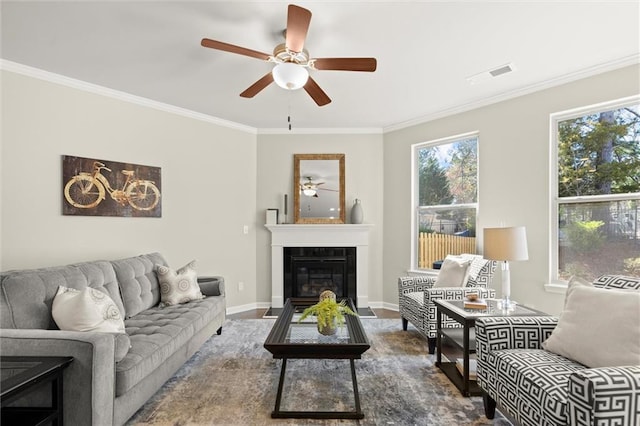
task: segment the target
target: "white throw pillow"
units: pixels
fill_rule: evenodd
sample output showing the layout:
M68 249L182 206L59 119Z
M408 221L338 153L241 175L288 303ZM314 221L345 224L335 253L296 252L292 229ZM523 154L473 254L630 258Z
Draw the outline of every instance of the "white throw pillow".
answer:
M549 337L542 345L544 349L578 362L590 368L612 366L640 365L640 291L607 289L579 285L575 285L568 292L564 309L560 316L557 326Z
M125 326L119 310L113 300L105 293L90 287L80 290L59 286L58 290L52 304L52 316L57 325L61 330L74 331L91 331L124 333Z
M567 284L567 289L565 295L564 307L566 306L569 296L576 288L581 287L587 287L592 288L594 287L592 283L578 276L572 275Z
M472 259L464 259L460 257L448 255L443 262L440 270L434 284L434 288L453 287L462 287L466 281L468 269Z
M160 265L156 265L156 271L160 285L161 306L167 306L186 303L192 300L196 300L204 298L197 281L197 273L195 267L195 260L176 271L166 266Z

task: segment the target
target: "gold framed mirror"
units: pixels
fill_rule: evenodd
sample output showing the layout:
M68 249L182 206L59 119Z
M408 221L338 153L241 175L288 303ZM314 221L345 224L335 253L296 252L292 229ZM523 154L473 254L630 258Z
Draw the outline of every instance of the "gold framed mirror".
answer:
M325 224L332 223L345 223L345 154L294 154L294 223L298 224L305 223Z

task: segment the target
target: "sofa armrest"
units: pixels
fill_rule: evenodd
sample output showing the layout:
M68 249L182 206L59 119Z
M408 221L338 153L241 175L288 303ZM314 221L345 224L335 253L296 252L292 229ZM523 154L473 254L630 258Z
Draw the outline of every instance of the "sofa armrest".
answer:
M548 316L514 316L512 317L484 317L477 319L475 323L476 347L478 358L485 354L495 350L514 349L542 349L541 345L549 336L558 323L558 317Z
M205 296L225 296L224 278L220 276L204 276L202 277L198 277L197 281L201 291Z
M413 292L424 291L428 289L432 288L435 283L437 277L433 276L409 276L405 277L398 277L398 286L399 296L408 293Z
M113 425L113 409L115 390L115 365L114 356L116 335L108 333L29 329L0 329L0 346L4 356L73 356L73 361L63 372L64 387L63 392L64 424L101 425Z
M567 404L569 420L569 424L581 426L592 426L602 424L640 425L640 408L637 403L640 399L640 366L626 366L624 367L607 367L586 369L573 373L569 378L569 388Z

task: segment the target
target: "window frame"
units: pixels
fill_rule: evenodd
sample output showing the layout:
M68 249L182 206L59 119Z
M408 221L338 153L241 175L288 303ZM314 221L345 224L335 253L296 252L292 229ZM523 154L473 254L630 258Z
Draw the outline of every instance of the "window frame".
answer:
M456 209L475 208L476 230L479 216L480 156L479 148L480 144L479 130L441 138L417 143L411 145L411 259L409 272L420 274L434 274L435 269L427 268L418 268L418 232L419 226L418 221L419 217L418 212L425 207L419 205L419 168L418 166L419 150L426 147L433 147L448 144L465 139L476 138L477 161L476 170L476 203L467 203L429 206L428 208L434 210L449 210L453 207ZM476 250L477 248L477 239L476 241Z
M640 193L610 194L566 197L559 197L558 190L558 161L559 123L563 121L581 117L585 115L618 109L623 107L640 103L640 95L626 97L550 114L550 150L549 179L550 185L549 190L550 212L549 261L548 282L545 286L547 291L555 293L564 293L567 288L568 281L562 280L558 277L559 263L559 212L561 204L576 204L594 202L606 202L624 200L640 200Z

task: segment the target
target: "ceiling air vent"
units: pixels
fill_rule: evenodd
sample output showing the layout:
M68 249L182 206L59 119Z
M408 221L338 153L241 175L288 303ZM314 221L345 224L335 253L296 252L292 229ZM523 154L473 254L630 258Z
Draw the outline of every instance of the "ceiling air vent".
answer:
M500 66L490 70L484 71L466 78L467 81L472 85L480 83L502 75L507 74L516 70L516 69L513 63L508 63L508 64Z

